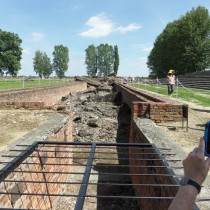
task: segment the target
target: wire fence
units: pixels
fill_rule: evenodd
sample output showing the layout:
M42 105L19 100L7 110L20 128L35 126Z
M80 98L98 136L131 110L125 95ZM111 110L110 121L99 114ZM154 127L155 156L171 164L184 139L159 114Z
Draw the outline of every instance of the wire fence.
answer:
M71 82L74 81L67 78L62 79L54 78L45 79L35 78L31 79L27 78L0 78L0 90L10 89L21 88L39 87L46 86L58 85L63 84L69 82Z
M143 79L136 79L133 83L132 81L133 86L146 90L155 92L160 94L167 95L168 95L166 86L166 82L163 81L163 79L160 79L156 78L155 80ZM187 95L186 91L187 92L193 95L201 95L202 93L208 95L209 95L210 91L208 90L203 90L199 89L199 93L196 88L191 89L186 87L179 81L179 78L176 78L176 82L174 85L174 91L173 95L178 99L183 97L183 89L186 90L185 95Z
M197 89L191 89L186 87L180 82L178 78L176 78L176 83L174 87L174 95L176 98L177 99L185 100L186 101L183 97L182 99L183 93L183 88L184 90L184 95L192 96L201 95L203 94L203 97L208 98L208 102L207 103L209 106L210 100L209 94L210 92L209 90L201 90L200 88L198 93L196 90ZM135 87L136 87L150 91L155 92L159 94L167 95L167 92L166 83L163 84L163 80L160 81L157 77L155 81L154 79L151 83L149 80L137 80L136 83ZM193 115L198 118L198 122L199 121L202 123L206 123L200 118L199 114L196 114L190 110L189 109L189 113L192 115ZM199 102L200 106L202 103L200 103L202 101L199 101ZM195 98L191 98L191 99L195 100Z

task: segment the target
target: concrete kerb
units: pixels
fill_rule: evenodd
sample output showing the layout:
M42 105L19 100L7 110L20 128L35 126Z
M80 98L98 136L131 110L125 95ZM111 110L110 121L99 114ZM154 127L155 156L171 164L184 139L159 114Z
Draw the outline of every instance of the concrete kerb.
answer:
M150 119L142 118L135 118L134 120L135 122L142 131L146 137L149 141L149 142L154 144L159 148L166 148L171 149L176 153L179 158L183 159L186 157L187 153L183 151L182 152L182 148L176 144L172 142L172 138L171 141L169 138L160 127L151 120Z
M171 149L170 153L174 153L175 155L174 154L171 158L174 159L178 159L182 160L178 163L174 162L168 162L168 163L170 167L177 166L182 166L182 162L183 158L184 160L188 154L184 151L182 147L178 145L173 142L174 140L167 135L161 128L152 121L150 119L142 118L134 118L134 121L139 128L147 139L148 139L149 143L151 143L155 144L157 148L164 148ZM210 183L210 172L204 183L201 191L197 198L209 198L210 192L210 187L209 189ZM209 207L209 202L196 202L197 206L201 209L208 209ZM173 169L174 173L178 175L183 175L184 173L183 169ZM170 157L167 157L168 160Z

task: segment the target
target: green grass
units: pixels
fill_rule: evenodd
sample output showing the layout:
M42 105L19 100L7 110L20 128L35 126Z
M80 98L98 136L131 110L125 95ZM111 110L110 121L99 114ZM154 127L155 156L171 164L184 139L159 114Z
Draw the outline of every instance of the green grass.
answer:
M175 85L173 98L175 98L198 104L206 107L209 106L210 106L210 90L204 90L188 88L177 86L176 87ZM167 96L168 95L167 90L167 86L165 85L147 84L137 84L133 83L135 84L129 84L132 86L140 89L149 91L163 95Z
M62 84L66 81L60 79L54 80L51 79L47 80L32 80L14 79L4 79L0 80L0 90L10 89L21 88L37 87L46 86L61 84Z

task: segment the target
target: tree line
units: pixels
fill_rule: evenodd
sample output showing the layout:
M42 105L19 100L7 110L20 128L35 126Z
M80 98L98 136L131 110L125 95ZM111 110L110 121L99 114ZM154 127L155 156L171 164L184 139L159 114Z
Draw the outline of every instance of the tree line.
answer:
M150 53L147 60L147 65L149 69L149 76L152 78L160 78L165 77L169 69L174 69L177 75L183 75L189 73L195 72L202 71L210 67L210 17L207 9L199 5L196 9L194 8L189 12L179 18L179 19L167 24L165 28L161 34L155 40L153 48Z
M118 47L116 46L113 47L107 44L102 44L96 48L94 45L90 45L85 51L86 52L85 61L88 76L106 76L111 73L115 73L117 75L119 64L119 60ZM20 63L22 54L22 50L21 45L22 41L18 34L13 33L0 30L0 76L9 75L14 77L17 76L18 72L21 68L21 64ZM34 72L41 78L47 78L54 72L58 78L62 78L65 76L65 72L68 70L69 56L69 51L68 47L61 45L56 45L52 54L53 58L52 63L49 56L44 52L37 50L33 59L33 64Z
M22 50L21 45L22 41L20 37L16 34L11 32L4 31L0 29L0 74L1 76L8 75L15 77L17 76L18 72L21 68L21 63L20 63L22 56ZM57 45L54 47L53 58L53 62L51 63L50 59L45 52L40 52L42 51L38 50L35 52L35 56L33 59L33 65L35 73L41 78L48 78L52 73L54 71L57 77L61 78L65 76L65 72L66 72L68 68L69 56L69 52L68 48L62 45Z

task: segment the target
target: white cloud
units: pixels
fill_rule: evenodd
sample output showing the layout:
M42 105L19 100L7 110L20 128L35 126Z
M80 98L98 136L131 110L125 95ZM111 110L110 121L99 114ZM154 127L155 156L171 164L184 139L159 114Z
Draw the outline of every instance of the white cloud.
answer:
M82 36L85 37L92 37L96 38L106 36L113 32L114 26L113 22L111 22L103 13L96 16L91 17L86 23L86 25L90 27L90 29L79 34Z
M35 41L40 41L44 39L45 37L46 36L42 33L37 32L33 32L32 35L32 36L33 41L37 42Z
M86 23L86 25L90 27L90 29L86 31L80 33L81 36L86 37L90 37L97 38L101 37L106 36L114 32L119 31L120 33L124 33L134 31L140 30L141 26L135 23L132 23L126 26L122 26L116 27L114 22L109 19L104 13L99 14L99 15L91 17Z
M134 46L136 47L136 48L141 51L145 52L149 52L153 49L153 45L143 44L138 44Z
M31 53L31 48L25 48L22 50L23 54L25 54L30 55Z
M147 47L143 49L143 51L148 52L150 52L151 51L153 47Z
M129 24L129 25L124 27L122 26L118 27L116 30L116 31L120 31L122 33L130 32L139 30L141 27L141 26L135 23L133 23Z

